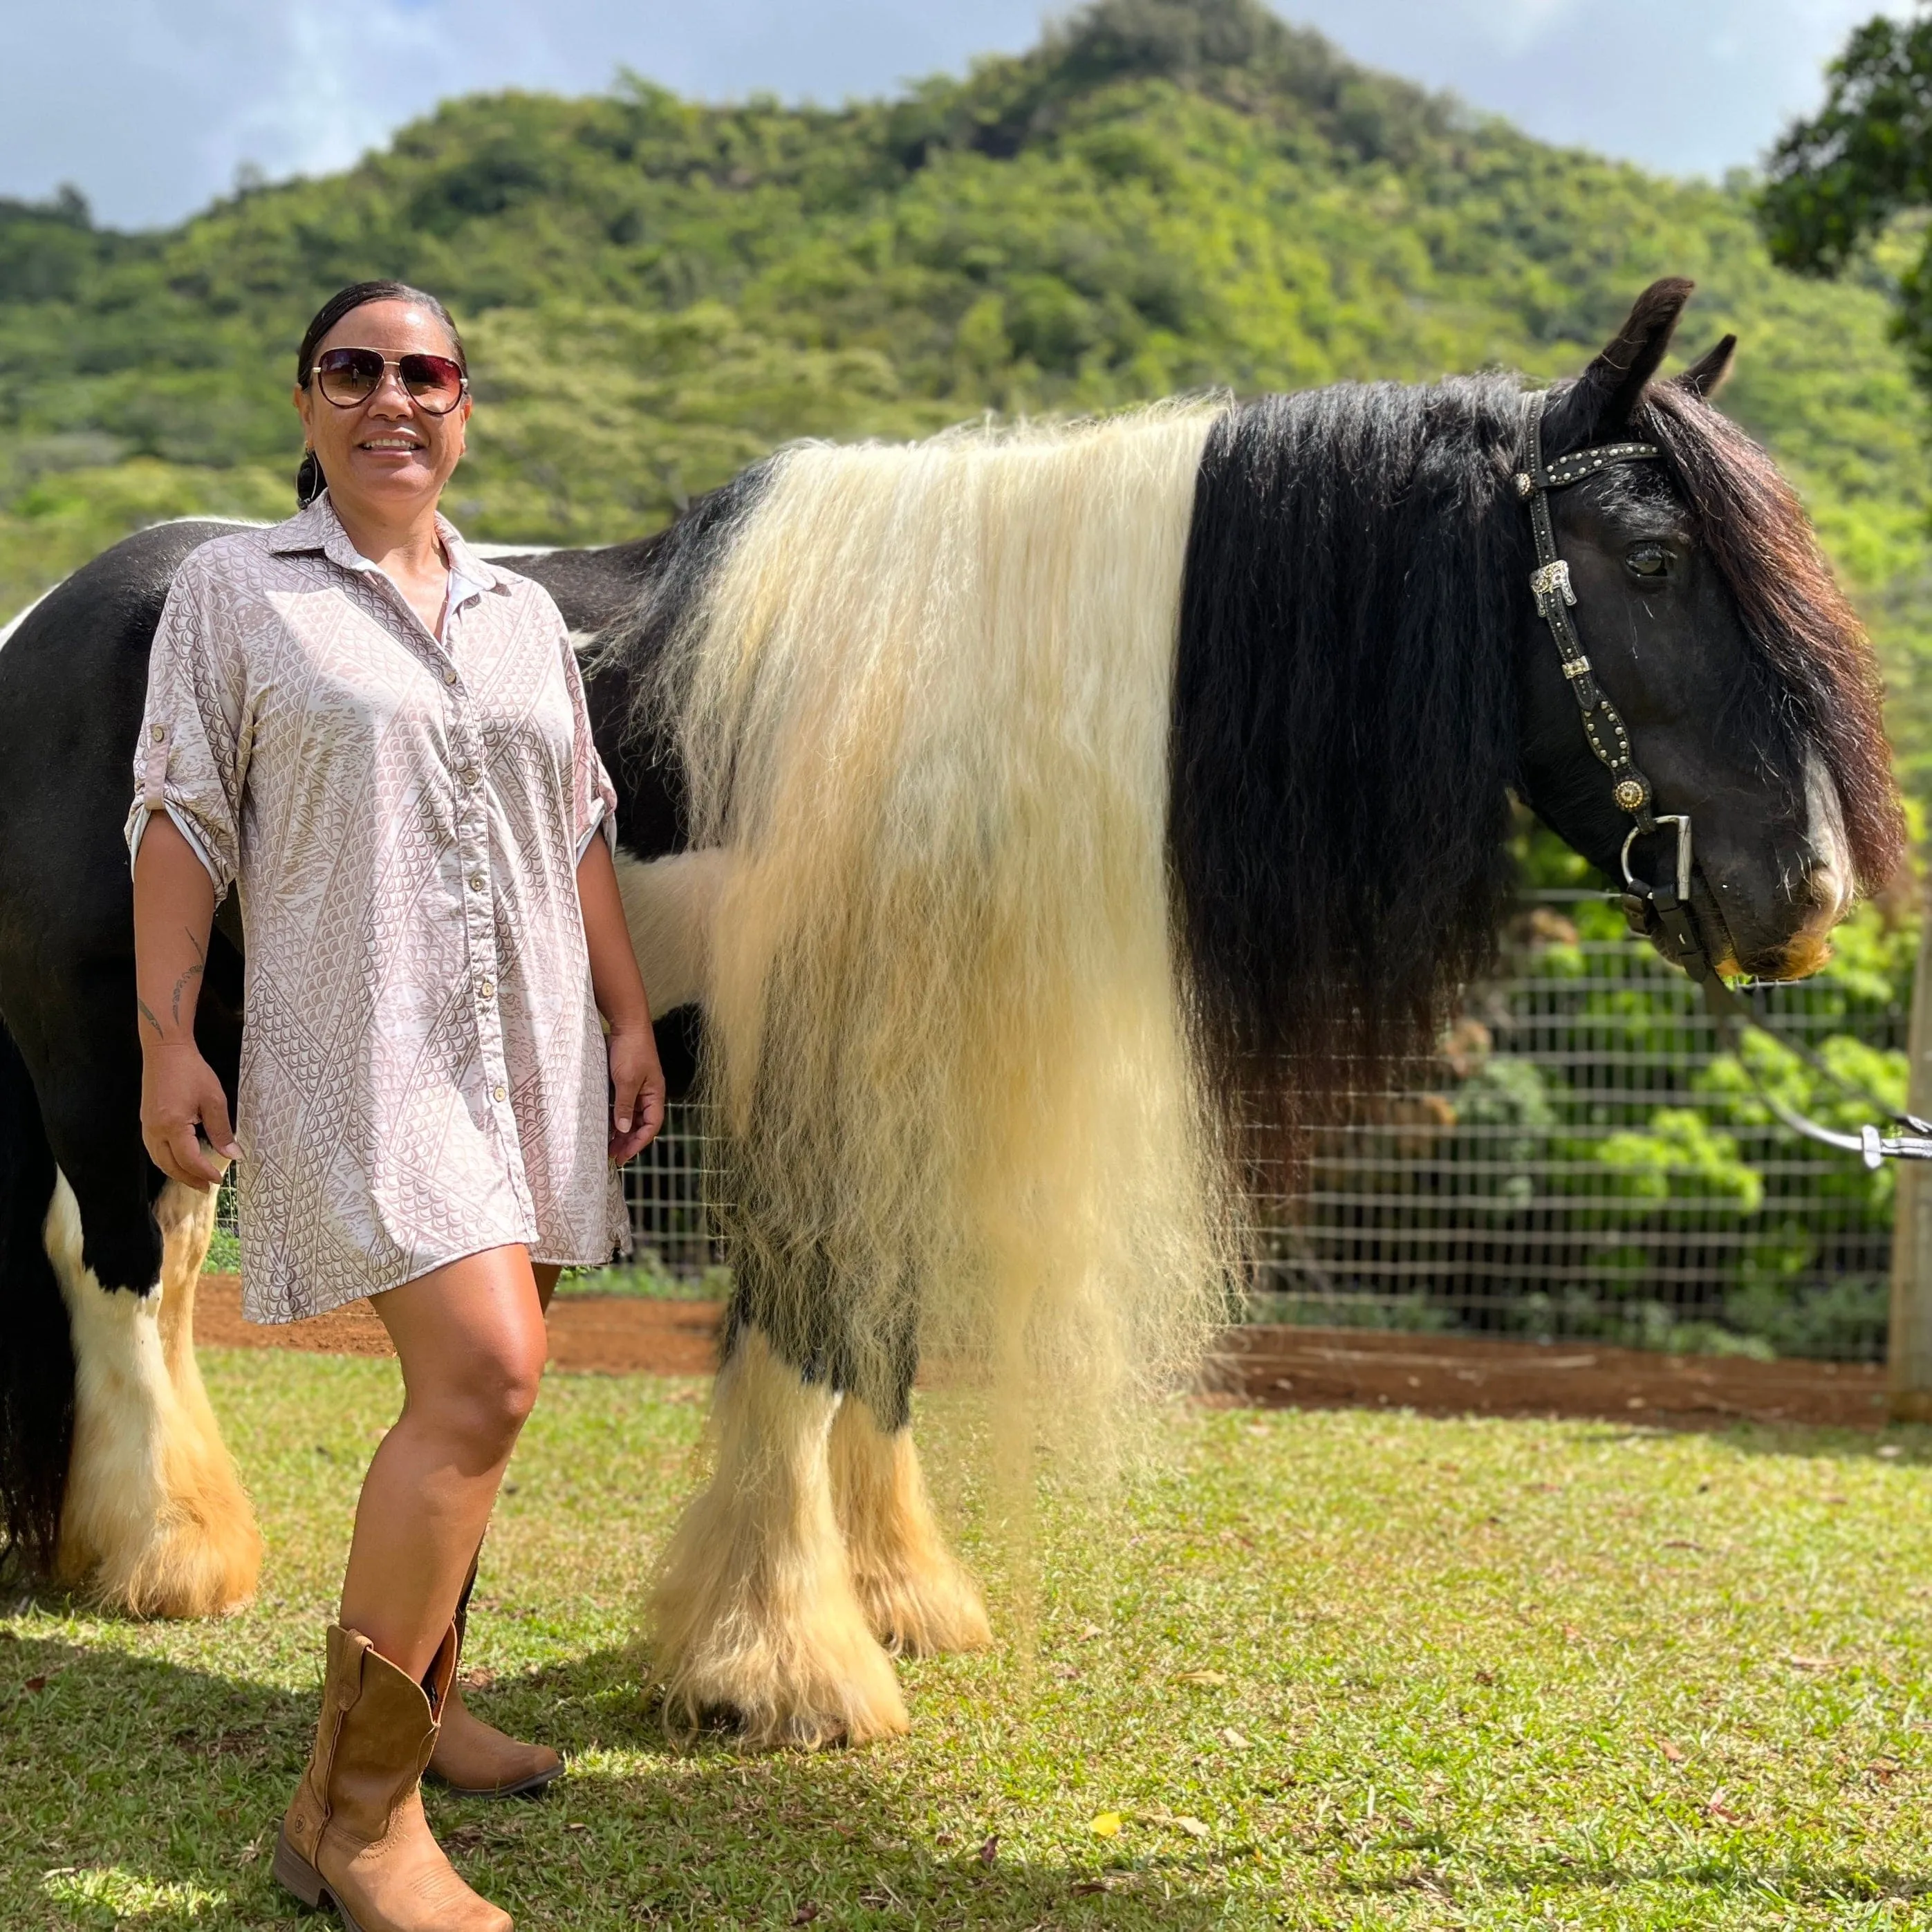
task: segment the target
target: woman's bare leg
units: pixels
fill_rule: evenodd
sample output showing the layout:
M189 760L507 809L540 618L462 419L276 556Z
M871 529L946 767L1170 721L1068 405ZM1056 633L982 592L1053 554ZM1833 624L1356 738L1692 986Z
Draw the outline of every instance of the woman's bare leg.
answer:
M448 1631L458 1597L491 1511L505 1467L536 1397L548 1348L541 1301L526 1249L514 1244L466 1258L372 1299L400 1358L406 1393L402 1414L376 1450L362 1488L344 1590L340 1619L400 1670L420 1678Z
M452 1678L442 1706L440 1726L428 1769L432 1779L470 1795L519 1796L539 1791L562 1772L562 1759L547 1747L525 1744L506 1736L467 1709L460 1674ZM562 1270L554 1264L534 1264L532 1270L539 1306L546 1311ZM466 1635L468 1601L482 1552L472 1558L454 1614L459 1651Z

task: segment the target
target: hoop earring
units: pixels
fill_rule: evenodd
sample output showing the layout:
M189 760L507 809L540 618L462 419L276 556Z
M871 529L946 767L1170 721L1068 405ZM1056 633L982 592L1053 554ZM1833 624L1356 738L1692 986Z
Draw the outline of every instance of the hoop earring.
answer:
M312 448L305 446L302 460L295 477L295 487L298 508L305 508L326 487L326 480Z

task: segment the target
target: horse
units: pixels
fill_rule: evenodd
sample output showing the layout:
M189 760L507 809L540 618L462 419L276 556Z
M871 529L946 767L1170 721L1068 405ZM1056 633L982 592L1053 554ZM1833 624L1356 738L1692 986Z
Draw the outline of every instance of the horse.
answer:
M1098 1422L1186 1376L1241 1257L1230 1235L1245 1174L1286 1146L1349 1070L1426 1047L1490 950L1509 896L1513 800L1631 890L1628 908L1663 953L1699 969L1784 979L1814 970L1853 898L1891 874L1904 840L1870 649L1772 460L1712 405L1733 338L1672 379L1659 371L1691 284L1656 282L1582 374L1533 396L1508 374L1178 401L1084 423L964 428L915 445L786 447L643 539L592 550L495 553L551 590L578 640L597 740L618 788L621 886L675 1090L700 1090L718 1123L720 1220L735 1274L710 1417L714 1468L661 1554L650 1609L650 1674L674 1718L729 1713L752 1746L860 1743L907 1727L892 1658L987 1643L984 1599L940 1533L912 1439L910 1392L922 1354ZM254 1591L260 1540L194 1365L191 1312L214 1199L164 1181L142 1150L124 813L151 638L176 567L215 526L188 521L132 536L58 585L0 637L0 1495L10 1544L74 1588L140 1616L224 1613ZM246 910L229 898L210 942L197 1038L232 1095L246 1006Z

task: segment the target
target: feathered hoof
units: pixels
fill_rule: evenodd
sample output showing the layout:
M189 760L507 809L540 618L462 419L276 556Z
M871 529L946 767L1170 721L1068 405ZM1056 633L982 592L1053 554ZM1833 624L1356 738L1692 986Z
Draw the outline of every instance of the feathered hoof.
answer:
M908 1719L892 1663L868 1627L856 1594L833 1508L826 1448L837 1400L820 1382L808 1382L753 1328L742 1333L718 1379L713 1414L717 1462L710 1483L687 1508L665 1552L647 1606L652 1679L670 1727L689 1733L719 1716L728 1718L748 1748L814 1750L838 1742L854 1746L906 1732Z
M710 1723L724 1720L748 1750L818 1750L836 1745L856 1746L904 1734L910 1729L908 1712L890 1658L856 1616L841 1629L827 1622L810 1631L778 1632L736 1644L720 1630L682 1655L663 1658L653 1674L664 1719L672 1730L688 1736Z
M251 1508L230 1467L204 1471L186 1493L177 1492L166 1508L148 1517L98 1508L78 1516L71 1495L57 1568L59 1580L102 1607L144 1618L190 1619L229 1616L247 1605L255 1596L262 1557L262 1544Z
M983 1597L974 1580L943 1550L919 1551L920 1564L886 1573L856 1574L854 1586L868 1625L888 1652L898 1655L922 1657L984 1650L992 1643L992 1632Z
M829 1442L829 1469L852 1588L871 1628L890 1652L914 1657L983 1649L992 1642L986 1608L977 1585L949 1550L932 1508L909 1426L881 1431L868 1405L849 1396L838 1412Z

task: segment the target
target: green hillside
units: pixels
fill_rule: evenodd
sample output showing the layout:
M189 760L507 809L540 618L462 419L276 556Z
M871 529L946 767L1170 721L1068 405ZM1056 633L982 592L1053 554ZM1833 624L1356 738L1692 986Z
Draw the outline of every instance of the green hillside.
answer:
M592 542L638 532L788 436L917 433L986 411L1087 410L1206 385L1254 392L1368 375L1416 379L1499 362L1547 376L1574 368L1653 274L1688 272L1702 284L1687 349L1736 328L1745 349L1726 405L1774 448L1802 488L1884 644L1895 688L1894 724L1918 788L1932 789L1932 668L1914 682L1917 637L1932 630L1922 405L1888 334L1887 261L1839 286L1804 282L1769 265L1742 190L1682 184L1541 143L1396 80L1362 70L1246 0L1104 0L1025 55L841 110L688 104L640 79L585 100L514 94L453 100L344 175L240 193L172 231L131 236L94 228L82 203L0 204L0 616L126 529L190 510L283 514L298 442L286 394L296 338L320 298L352 278L399 274L442 292L470 335L479 403L471 459L452 491L458 520L488 538Z

